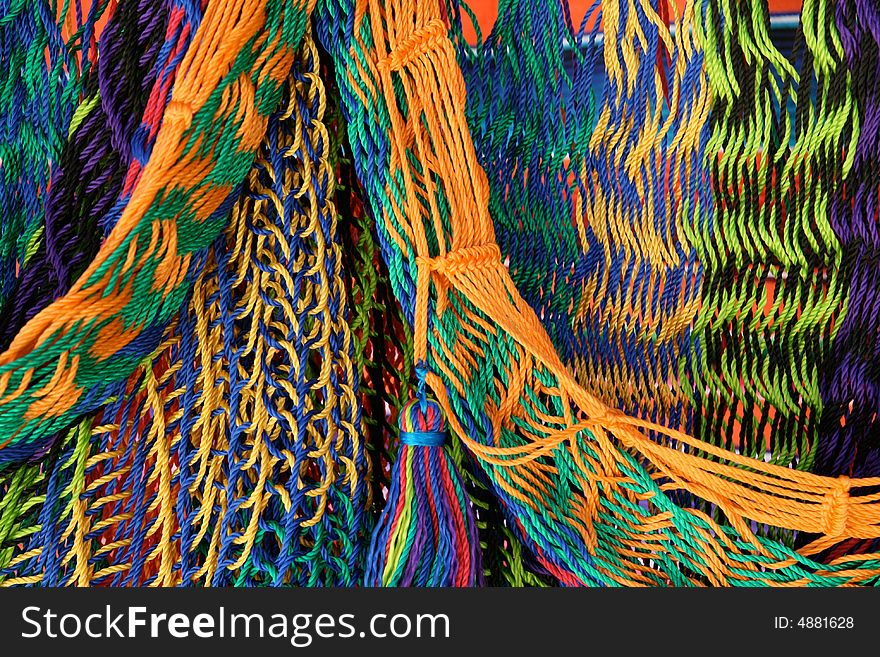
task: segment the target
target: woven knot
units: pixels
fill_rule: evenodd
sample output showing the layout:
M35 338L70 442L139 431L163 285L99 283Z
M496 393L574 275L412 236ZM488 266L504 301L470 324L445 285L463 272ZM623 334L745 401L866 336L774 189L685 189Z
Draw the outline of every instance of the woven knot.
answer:
M188 128L191 124L193 119L193 111L192 106L188 103L175 100L171 100L167 106L163 118L163 122L170 123L179 123L183 125L184 129Z
M850 481L849 477L842 476L834 480L833 488L829 491L826 497L825 510L825 534L831 536L839 536L845 534L848 518Z
M432 399L423 398L410 400L401 409L398 422L401 431L400 436L402 443L411 446L433 447L442 446L446 438L444 417L440 405Z
M488 244L478 246L461 248L450 252L445 255L432 258L421 257L417 258L417 262L420 266L424 265L431 271L446 276L460 272L486 266L495 266L501 263L501 253L497 244Z
M448 43L446 27L441 20L435 19L416 30L408 37L401 42L389 53L377 63L377 67L381 70L398 71L404 68L411 62L417 59L423 54L437 49Z

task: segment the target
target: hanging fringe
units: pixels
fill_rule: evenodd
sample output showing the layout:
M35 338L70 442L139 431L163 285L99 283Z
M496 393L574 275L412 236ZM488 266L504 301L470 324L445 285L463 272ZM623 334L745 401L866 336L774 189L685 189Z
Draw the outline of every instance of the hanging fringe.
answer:
M446 429L441 408L436 402L424 398L407 402L400 411L399 421L401 446L393 468L387 503L373 534L367 561L365 583L372 586L473 586L481 583L480 553L473 511L468 501L460 475L445 447Z

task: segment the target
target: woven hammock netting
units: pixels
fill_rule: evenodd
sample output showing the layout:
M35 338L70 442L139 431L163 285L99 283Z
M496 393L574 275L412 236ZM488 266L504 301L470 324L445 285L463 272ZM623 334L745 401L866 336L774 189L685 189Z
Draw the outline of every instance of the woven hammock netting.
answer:
M798 15L780 18L764 0L501 1L489 26L462 0L0 0L0 586L471 586L843 586L880 584L880 9L874 0L804 0Z

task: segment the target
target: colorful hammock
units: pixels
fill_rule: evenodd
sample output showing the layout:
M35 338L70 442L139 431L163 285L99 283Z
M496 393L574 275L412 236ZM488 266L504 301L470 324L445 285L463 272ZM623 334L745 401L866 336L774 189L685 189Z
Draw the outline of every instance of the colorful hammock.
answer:
M778 38L778 21L763 0L598 0L579 18L566 1L503 0L485 38L470 8L456 0L96 0L0 2L0 585L154 586L869 585L880 583L880 99L880 11L870 0L804 0L790 47Z

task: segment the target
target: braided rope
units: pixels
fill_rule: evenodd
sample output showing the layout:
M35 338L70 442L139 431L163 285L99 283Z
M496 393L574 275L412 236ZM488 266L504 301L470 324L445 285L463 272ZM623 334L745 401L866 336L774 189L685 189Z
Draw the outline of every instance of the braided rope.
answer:
M390 483L389 476L398 451L399 441L394 420L406 400L411 398L411 381L414 375L411 329L405 320L391 290L386 269L374 237L375 225L364 209L344 135L345 125L337 101L333 107L329 125L339 131L345 154L341 150L335 166L338 172L337 205L340 210L340 231L343 242L343 259L352 307L351 329L355 342L355 368L361 375L359 390L363 398L365 440L368 458L367 480L372 489L367 508L381 512ZM485 580L489 585L546 586L547 577L506 523L502 512L479 468L466 454L459 440L450 440L447 448L458 470L465 475L465 488L475 511L481 546ZM331 79L327 80L329 101L335 101L338 96Z
M841 1L835 4L835 17L842 50L851 75L852 94L859 113L858 139L850 150L852 166L832 201L830 219L841 245L840 282L848 291L847 311L837 332L819 382L821 397L826 408L820 430L814 471L825 474L847 472L855 476L868 476L880 472L880 312L880 229L877 173L880 162L880 101L877 89L877 76L880 71L880 10L874 3Z
M94 2L85 15L77 15L68 1L60 7L45 0L22 2L3 0L0 4L0 161L0 311L6 312L17 275L17 269L30 259L35 244L41 237L46 198L53 165L57 161L67 139L69 127L82 97L84 80L88 77L95 54L92 46L98 30L98 22L107 8L107 2Z
M5 586L36 581L91 585L260 584L351 585L360 580L369 502L358 388L342 273L330 151L334 147L323 121L325 101L314 43L306 36L284 94L281 109L269 119L268 130L224 236L205 263L186 309L167 332L156 355L144 363L122 393L98 417L70 490L71 508L10 561ZM40 562L56 543L65 547L50 570ZM58 542L50 530L67 525Z
M823 410L818 388L818 372L827 357L829 345L846 306L846 288L840 275L841 249L827 214L833 191L840 187L848 167L843 153L852 149L846 138L855 112L837 31L823 17L831 12L831 1L807 0L802 10L801 39L805 47L800 76L769 41L769 15L764 5L736 5L723 13L708 3L697 22L714 97L713 130L708 152L719 154L711 159L715 214L712 222L703 222L694 239L705 272L700 312L694 324L702 352L690 391L696 414L695 436L731 448L738 433L740 453L761 460L767 450L773 462L809 470L814 456L818 422ZM726 26L732 21L744 26L735 41ZM789 103L797 105L794 116L789 112Z
M0 431L5 437L0 446L0 461L7 463L29 453L48 436L104 402L113 386L130 375L139 361L153 349L172 315L179 309L190 286L187 275L198 254L210 245L225 223L226 215L222 204L245 175L265 130L267 115L275 108L294 48L304 30L309 4L279 0L266 3L219 0L209 3L192 44L182 60L151 158L123 213L92 263L68 292L28 322L0 358Z
M132 0L118 3L101 36L102 58L90 68L83 85L86 97L77 114L77 121L53 171L51 187L47 195L44 228L36 248L22 267L0 323L0 344L6 349L23 324L54 299L66 293L98 251L101 235L98 222L111 208L120 193L125 171L131 159L131 141L145 106L147 93L155 81L155 62L165 31L165 13L161 3ZM138 34L138 39L128 39L129 34Z
M847 537L877 537L880 517L873 495L850 494L880 483L880 479L830 479L778 466L727 451L674 430L613 411L578 385L562 364L534 312L519 295L496 248L488 207L488 188L464 123L464 85L435 6L403 0L360 4L328 0L317 5L321 40L334 58L355 159L380 227L383 251L397 295L414 324L415 355L429 366L428 381L447 413L449 424L481 461L497 493L536 553L560 580L571 583L638 584L838 584L871 582L879 572L872 555L848 555L823 563L809 558ZM753 522L822 536L798 551L754 533ZM698 509L678 506L672 498L676 490L690 493L715 506L717 521ZM687 451L653 441L649 432L666 435Z
M577 29L572 25L567 2L547 2L538 8L528 1L502 2L492 32L474 47L463 38L462 24L468 7L457 2L447 2L451 33L468 92L466 114L480 164L487 174L491 191L489 203L500 249L509 260L510 274L524 298L536 310L564 361L569 364L582 352L578 342L583 332L572 323L571 306L579 304L586 275L578 260L584 247L583 225L573 221L583 203L586 190L578 174L590 156L588 148L597 112L594 82L600 48L597 43L598 2L591 7Z

